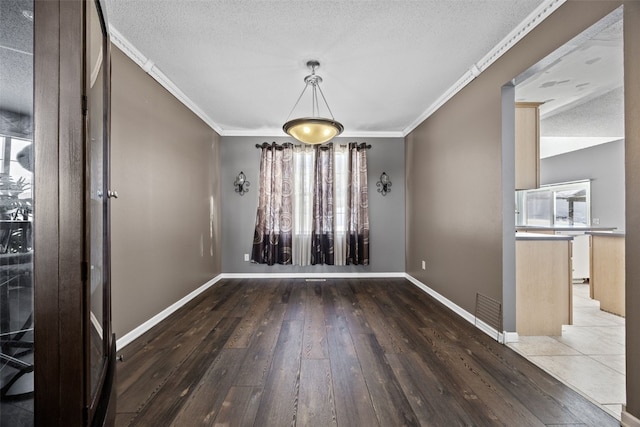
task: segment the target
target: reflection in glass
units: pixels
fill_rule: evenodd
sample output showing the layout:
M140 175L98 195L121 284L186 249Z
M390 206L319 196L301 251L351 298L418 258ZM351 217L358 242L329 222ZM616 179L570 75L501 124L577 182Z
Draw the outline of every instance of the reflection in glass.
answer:
M588 218L587 211L586 189L579 188L577 189L573 189L555 192L555 201L556 205L555 216L555 224L563 226L588 226L587 219Z
M105 280L104 261L105 256L104 247L105 220L106 210L106 199L104 158L104 92L105 78L103 62L103 30L100 18L95 3L91 0L88 4L89 12L87 26L87 57L88 99L87 130L88 135L90 159L90 214L90 272L89 276L90 358L91 400L95 394L104 373L105 356L104 335L104 301L103 297Z
M551 226L552 199L550 191L538 191L527 195L526 200L527 225L542 226Z
M32 239L33 211L33 123L33 1L0 1L0 96L0 425L33 425L34 360L33 355L33 243Z

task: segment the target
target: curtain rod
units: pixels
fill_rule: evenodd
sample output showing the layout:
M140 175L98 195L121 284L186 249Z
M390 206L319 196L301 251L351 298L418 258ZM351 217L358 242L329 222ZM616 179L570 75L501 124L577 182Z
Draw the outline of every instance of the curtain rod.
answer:
M263 147L264 142L263 144L255 144L255 147L258 149L264 148ZM366 144L365 147L367 149L372 149L372 146L370 144ZM337 144L340 145L347 145L345 144ZM270 145L267 143L266 143L266 144ZM318 145L321 146L323 145ZM290 142L289 144L291 144ZM301 144L300 146L302 146Z

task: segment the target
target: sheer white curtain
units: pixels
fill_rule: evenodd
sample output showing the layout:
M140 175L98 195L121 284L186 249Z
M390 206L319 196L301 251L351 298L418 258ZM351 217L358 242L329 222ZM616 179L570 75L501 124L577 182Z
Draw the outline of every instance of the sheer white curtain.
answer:
M336 145L334 148L334 216L335 223L334 228L334 241L335 265L345 265L346 256L347 234L347 209L348 197L349 175L349 153L347 145Z
M291 190L292 227L291 232L291 264L305 266L313 264L332 264L336 265L355 264L368 264L368 221L366 171L366 145L349 144L331 146L333 153L333 170L325 164L327 159L319 157L315 147L307 145L293 146L290 185L283 186ZM325 188L320 192L317 187L316 179L322 179L323 183L332 185L331 191L326 194L327 200L323 200L323 207L331 211L325 212L320 209L316 214L323 221L330 221L320 231L316 230L316 251L314 259L314 202L320 197L325 197ZM322 159L324 165L322 171L329 171L330 177L318 172L318 159Z
M311 242L313 218L313 197L315 157L315 153L313 147L308 145L302 146L294 146L293 161L293 190L294 194L293 201L293 227L292 250L293 255L292 262L295 265L309 265L311 258Z

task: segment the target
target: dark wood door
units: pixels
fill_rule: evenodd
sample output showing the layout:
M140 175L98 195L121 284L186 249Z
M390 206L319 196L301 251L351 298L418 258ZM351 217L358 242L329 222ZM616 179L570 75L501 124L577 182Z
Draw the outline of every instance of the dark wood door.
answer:
M34 253L38 254L34 261L35 381L35 426L75 426L92 425L95 417L105 417L103 400L110 395L113 350L111 332L108 277L108 204L105 200L108 168L108 135L109 87L108 40L104 18L99 18L100 6L91 0L36 0L34 10L34 64L35 176L34 241ZM89 33L96 27L101 34L93 45ZM98 187L102 188L102 195L98 197ZM98 46L94 56L92 46Z

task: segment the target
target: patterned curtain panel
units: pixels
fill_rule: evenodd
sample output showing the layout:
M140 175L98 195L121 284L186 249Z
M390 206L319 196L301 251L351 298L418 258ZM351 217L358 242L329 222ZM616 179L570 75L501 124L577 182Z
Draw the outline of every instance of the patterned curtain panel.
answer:
M321 147L316 146L316 155L315 178L313 198L313 226L311 248L311 264L321 264L334 265L334 204L333 199L334 189L333 185L334 177L334 148L332 143Z
M347 246L346 263L357 265L369 265L369 226L368 203L367 176L367 153L366 144L362 144L350 143L348 148L349 152L349 186L347 208Z
M257 211L255 231L251 258L252 262L271 265L276 264L292 264L292 192L293 148L292 144L277 145L264 143L261 149L259 202Z

